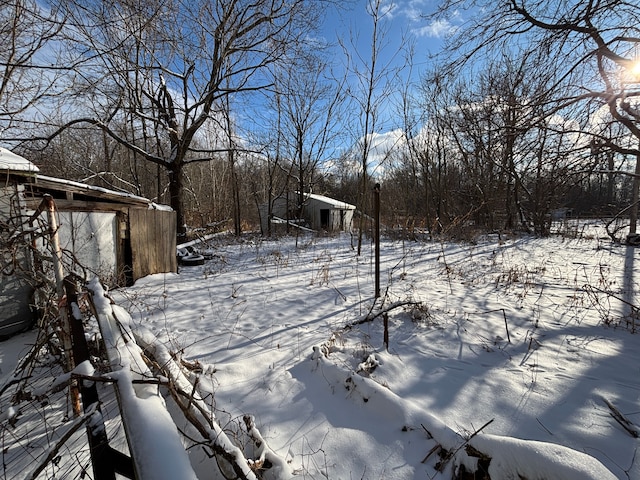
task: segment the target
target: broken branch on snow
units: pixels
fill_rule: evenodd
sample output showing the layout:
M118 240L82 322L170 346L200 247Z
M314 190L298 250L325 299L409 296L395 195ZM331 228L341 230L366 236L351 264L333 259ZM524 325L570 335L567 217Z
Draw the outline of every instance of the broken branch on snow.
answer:
M640 436L637 426L628 419L610 402L605 398L603 398L604 403L607 405L610 410L610 414L632 437L637 438Z

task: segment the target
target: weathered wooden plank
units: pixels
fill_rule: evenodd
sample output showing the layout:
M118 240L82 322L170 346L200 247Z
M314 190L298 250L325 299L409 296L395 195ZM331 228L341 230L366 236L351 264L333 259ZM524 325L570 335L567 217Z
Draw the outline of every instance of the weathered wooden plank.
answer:
M163 217L167 220L167 224L165 228L165 233L167 241L166 244L167 251L166 253L168 261L168 272L177 272L177 259L176 250L177 248L175 231L177 231L177 217L175 212L165 212L168 214Z
M133 277L134 281L142 277L147 275L148 257L147 258L148 248L146 244L148 236L146 232L147 223L144 214L144 210L131 209L129 216L130 239L132 254L132 259Z
M162 244L164 237L163 237L161 228L162 224L162 212L158 212L151 210L147 210L146 217L148 226L149 244L153 241L154 247L149 249L149 269L155 273L162 271L161 258L161 252L164 250Z
M133 260L133 274L134 280L150 274L159 273L175 272L177 268L175 249L176 249L175 236L175 212L171 211L143 209L131 209L129 217L131 244Z
M116 381L115 388L122 420L135 470L135 477L139 480L198 480L183 446L179 432L168 411L164 400L154 380L154 376L147 366L141 354L141 350L133 340L133 333L130 328L132 321L130 315L123 309L114 307L106 297L104 291L96 277L89 285L94 313L98 323L111 368L110 378Z

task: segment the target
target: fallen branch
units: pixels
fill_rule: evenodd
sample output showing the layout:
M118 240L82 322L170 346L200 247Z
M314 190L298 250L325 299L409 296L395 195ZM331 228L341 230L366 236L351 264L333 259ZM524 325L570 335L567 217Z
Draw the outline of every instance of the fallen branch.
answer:
M253 442L257 450L257 458L250 461L252 467L255 471L262 470L271 469L277 473L289 471L288 465L284 459L276 454L267 444L255 424L254 417L250 415L244 415L243 420L247 429L247 433Z
M401 301L399 302L395 302L391 304L387 307L380 310L376 313L371 312L361 319L345 326L345 329L349 329L357 325L361 325L370 322L383 315L388 313L396 308L408 305L421 305L423 302L405 301Z
M459 451L468 446L469 442L479 433L494 421L494 419L492 419L475 431L459 446L455 450L449 451L443 457L442 461L436 465L436 471L442 472L447 463L453 458L454 458ZM485 455L478 452L479 455Z
M427 454L423 459L423 460L420 462L424 464L432 454L438 452L442 450L442 446L440 444L436 443Z
M197 389L189 380L178 363L168 350L160 344L152 333L141 328L132 332L137 344L144 349L147 364L152 363L149 367L157 370L169 380L167 387L175 403L182 412L186 420L192 424L205 441L204 443L219 457L227 461L233 470L235 477L244 480L258 480L250 466L250 462L246 459L242 450L235 445L215 420L215 415L201 398L196 397Z
M176 404L186 418L195 428L205 441L197 443L208 446L217 457L225 460L232 467L235 478L247 480L256 479L255 471L270 469L273 478L277 478L280 473L286 478L290 477L289 467L285 460L268 447L254 423L253 417L247 415L243 417L248 433L256 448L257 459L248 459L242 451L229 438L216 421L214 413L198 394L198 380L191 383L181 368L189 369L193 364L183 362L164 348L150 332L142 332L134 331L134 336L137 342L142 345L146 352L145 359L151 368L160 372L170 381L164 383Z
M605 398L603 398L604 403L606 404L611 411L610 414L633 438L639 438L640 434L636 425L629 420L610 402Z
M243 480L258 480L250 467L250 462L244 458L244 456L237 447L229 448L230 443L222 430L210 419L206 419L209 425L205 425L197 415L196 411L200 413L202 418L204 412L201 405L183 390L178 389L174 383L170 382L168 389L177 406L180 408L186 420L193 425L200 434L206 440L205 444L217 455L224 459L228 462L237 478ZM183 404L185 396L189 398L187 405ZM228 440L225 443L223 439Z

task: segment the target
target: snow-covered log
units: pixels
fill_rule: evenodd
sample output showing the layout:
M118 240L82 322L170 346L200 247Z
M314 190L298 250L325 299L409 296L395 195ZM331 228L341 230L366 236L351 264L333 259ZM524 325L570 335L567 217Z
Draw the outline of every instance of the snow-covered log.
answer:
M487 474L493 479L508 478L523 478L530 480L613 480L617 478L610 472L597 460L591 456L563 446L546 442L524 440L508 437L486 434L475 436L469 443L473 447L487 456L490 460Z
M219 455L228 461L239 479L253 480L257 478L251 467L252 463L245 456L241 449L237 447L215 420L215 415L204 401L193 394L194 387L170 353L149 330L138 325L133 332L135 339L155 361L162 369L163 374L169 379L169 388L176 402L187 418L205 439L209 446Z
M279 456L269 447L256 426L254 417L250 415L244 415L243 418L248 433L254 444L256 452L255 453L256 457L251 462L255 469L263 469L270 468L273 478L286 479L293 477L290 466L283 458Z
M98 322L105 345L112 372L110 376L117 381L116 389L118 396L122 418L137 476L141 480L173 480L177 479L192 480L197 479L181 440L178 430L169 413L156 385L134 382L134 380L150 379L152 375L143 358L141 349L135 342L124 317L124 310L116 308L105 296L104 291L98 280L94 279L89 286Z

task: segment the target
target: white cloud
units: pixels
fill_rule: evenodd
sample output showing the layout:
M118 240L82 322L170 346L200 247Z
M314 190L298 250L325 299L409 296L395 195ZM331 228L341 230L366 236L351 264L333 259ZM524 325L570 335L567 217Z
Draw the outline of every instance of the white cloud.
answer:
M389 162L393 161L399 153L406 149L406 139L401 129L397 129L382 133L373 133L368 135L369 150L367 158L367 162L369 173L375 178L379 180L383 178ZM348 161L341 164L341 168L345 168L348 164L351 173L358 173L362 171L362 166L360 157L363 146L363 138L360 138L358 142L351 147Z
M393 12L394 16L402 15L407 19L411 32L418 37L426 37L443 38L452 34L458 29L458 25L462 20L462 16L460 11L456 10L451 13L449 18L430 22L428 25L424 25L426 18L429 13L433 13L434 7L432 0L410 0L403 3L397 2L393 3Z
M395 14L398 10L398 4L394 2L389 2L387 3L383 3L381 6L380 14L381 12L381 17L386 17L390 19L394 18Z
M458 27L450 22L449 20L437 20L423 27L412 30L416 36L421 37L430 37L443 38L448 36L455 32Z
M423 18L424 15L428 10L430 8L431 0L410 0L402 9L404 14L410 22L420 22Z

